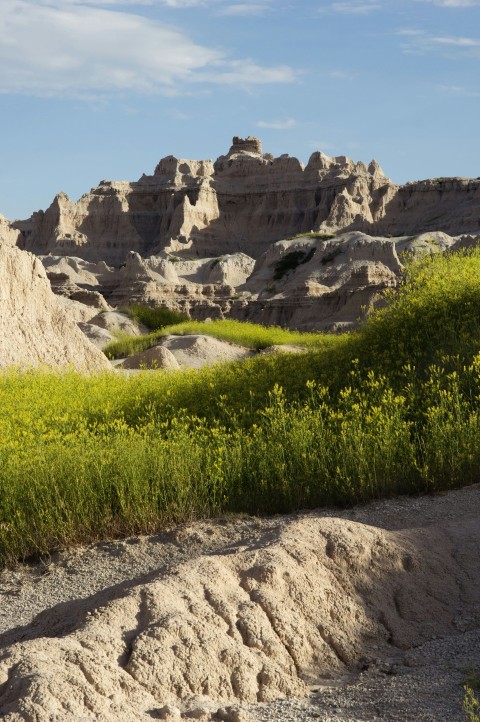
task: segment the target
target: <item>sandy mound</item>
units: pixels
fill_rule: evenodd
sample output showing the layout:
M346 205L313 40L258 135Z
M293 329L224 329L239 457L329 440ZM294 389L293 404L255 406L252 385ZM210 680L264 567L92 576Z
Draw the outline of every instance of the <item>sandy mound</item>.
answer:
M147 327L132 320L127 314L116 311L110 311L108 312L102 312L91 319L90 323L110 332L115 331L135 336L149 333L149 329Z
M143 369L147 370L164 369L176 370L180 368L179 364L170 350L161 346L156 346L143 352L127 358L123 364L123 369Z
M204 720L218 718L217 708L240 702L265 702L279 697L305 694L308 685L332 679L440 635L480 624L480 581L478 555L480 525L478 517L419 528L389 531L350 520L311 514L303 518L286 517L275 526L265 525L264 532L197 556L117 585L80 603L61 604L37 618L36 623L7 638L0 662L0 716L6 720L126 720L173 719L181 714ZM204 525L207 534L215 534L215 525Z
M228 343L206 335L195 335L177 336L171 335L164 337L161 341L161 346L169 350L175 357L180 366L186 366L194 368L200 368L206 365L221 362L232 361L244 358L252 354L247 348Z
M31 254L13 247L0 245L0 298L2 309L0 317L0 367L12 365L29 366L37 366L43 364L56 367L70 365L79 370L110 370L111 366L104 355L89 342L58 302L51 289L42 263Z

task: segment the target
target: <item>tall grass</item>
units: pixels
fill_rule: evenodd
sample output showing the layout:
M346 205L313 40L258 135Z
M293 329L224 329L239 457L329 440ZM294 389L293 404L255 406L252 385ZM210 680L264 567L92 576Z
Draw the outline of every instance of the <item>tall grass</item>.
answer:
M131 378L108 375L88 377L73 373L5 371L0 377L0 560L3 564L71 544L112 536L154 531L161 524L227 512L273 513L326 504L349 504L379 496L450 488L480 480L480 252L434 258L409 269L405 284L386 309L374 315L358 333L339 337L311 336L312 349L306 354L255 357L244 362L182 373L144 373ZM259 338L284 338L281 330L233 324L229 327L257 344ZM213 323L206 326L222 333L228 326ZM197 324L182 325L185 331L199 330Z
M111 358L120 358L140 352L156 344L161 337L170 334L178 335L197 334L205 334L229 342L244 346L251 349L260 350L275 345L282 345L286 344L304 346L311 348L324 348L335 344L334 337L320 333L306 333L296 332L274 326L268 327L227 319L229 320L217 320L207 323L199 321L187 321L169 326L158 331L147 335L125 338L110 344L103 350Z

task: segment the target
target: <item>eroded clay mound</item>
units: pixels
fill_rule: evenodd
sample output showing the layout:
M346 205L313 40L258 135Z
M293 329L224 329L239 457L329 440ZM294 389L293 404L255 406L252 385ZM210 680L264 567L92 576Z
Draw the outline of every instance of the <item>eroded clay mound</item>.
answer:
M105 356L91 344L59 303L52 291L42 263L31 254L10 246L1 244L0 249L0 300L2 311L0 315L0 367L15 365L26 367L44 365L59 367L70 365L79 370L107 370L111 368Z
M434 527L391 533L343 519L310 517L288 521L252 543L225 548L222 553L209 554L115 587L80 604L64 604L41 616L19 642L5 648L0 659L0 717L9 722L24 720L125 720L178 719L181 715L203 719L228 718L217 713L218 708L239 702L267 701L284 696L304 694L307 685L362 666L396 648L408 648L436 635L452 633L458 609L480 609L477 554L480 532L477 520L443 530ZM198 711L199 698L210 702Z
M200 368L206 365L210 365L215 363L233 361L245 358L252 354L247 348L226 342L207 335L196 334L182 336L170 335L163 338L160 343L163 348L167 349L173 354L179 365L194 368Z

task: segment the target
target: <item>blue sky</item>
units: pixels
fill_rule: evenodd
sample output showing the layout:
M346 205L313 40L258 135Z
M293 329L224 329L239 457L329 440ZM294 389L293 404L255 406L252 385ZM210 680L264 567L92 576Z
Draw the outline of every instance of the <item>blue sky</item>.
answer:
M33 211L47 207L57 192L64 190L75 200L102 179L133 180L153 170L160 157L171 154L187 159L214 158L228 150L232 136L253 134L261 138L266 152L295 155L305 163L314 149L367 162L375 158L394 182L446 175L480 176L480 0L232 0L0 0L0 114L1 120L0 213L11 219L28 217Z

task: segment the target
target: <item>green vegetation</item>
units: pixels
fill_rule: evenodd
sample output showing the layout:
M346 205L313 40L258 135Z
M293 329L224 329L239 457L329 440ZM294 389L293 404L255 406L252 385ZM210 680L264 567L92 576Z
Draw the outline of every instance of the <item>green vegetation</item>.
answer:
M334 259L343 252L341 248L337 247L335 247L327 253L322 257L321 262L324 265L333 262Z
M274 513L325 504L349 504L379 496L447 489L480 480L480 250L467 253L431 256L408 268L404 285L390 297L388 307L373 314L358 333L347 335L298 334L233 322L187 323L168 329L175 333L207 333L255 347L280 343L305 343L309 353L257 356L240 363L178 373L142 373L129 378L119 375L83 376L73 373L5 371L0 377L0 562L4 564L74 543L155 530L161 524L229 512Z
M143 324L152 331L160 330L168 326L180 323L187 319L184 314L162 307L151 307L141 304L133 304L122 310L129 315L131 319L139 323Z
M273 278L276 281L280 280L290 271L295 269L300 265L309 262L313 257L316 252L316 248L312 248L308 251L298 250L292 251L286 254L276 263Z
M480 674L477 672L471 672L468 678L465 687L464 685L465 692L463 705L466 716L468 722L480 722L480 699L476 696L475 692L480 690Z
M122 358L147 349L154 345L163 336L169 334L179 335L196 334L206 334L222 340L241 345L256 350L260 350L273 345L283 345L288 344L304 346L311 348L321 348L335 344L335 338L322 333L306 333L294 332L278 327L266 327L259 324L249 324L229 319L227 320L217 320L207 323L196 321L185 321L156 332L144 336L124 337L108 345L104 351L110 359Z
M290 271L295 269L306 255L304 251L296 250L286 254L276 263L273 276L274 281L280 280Z

